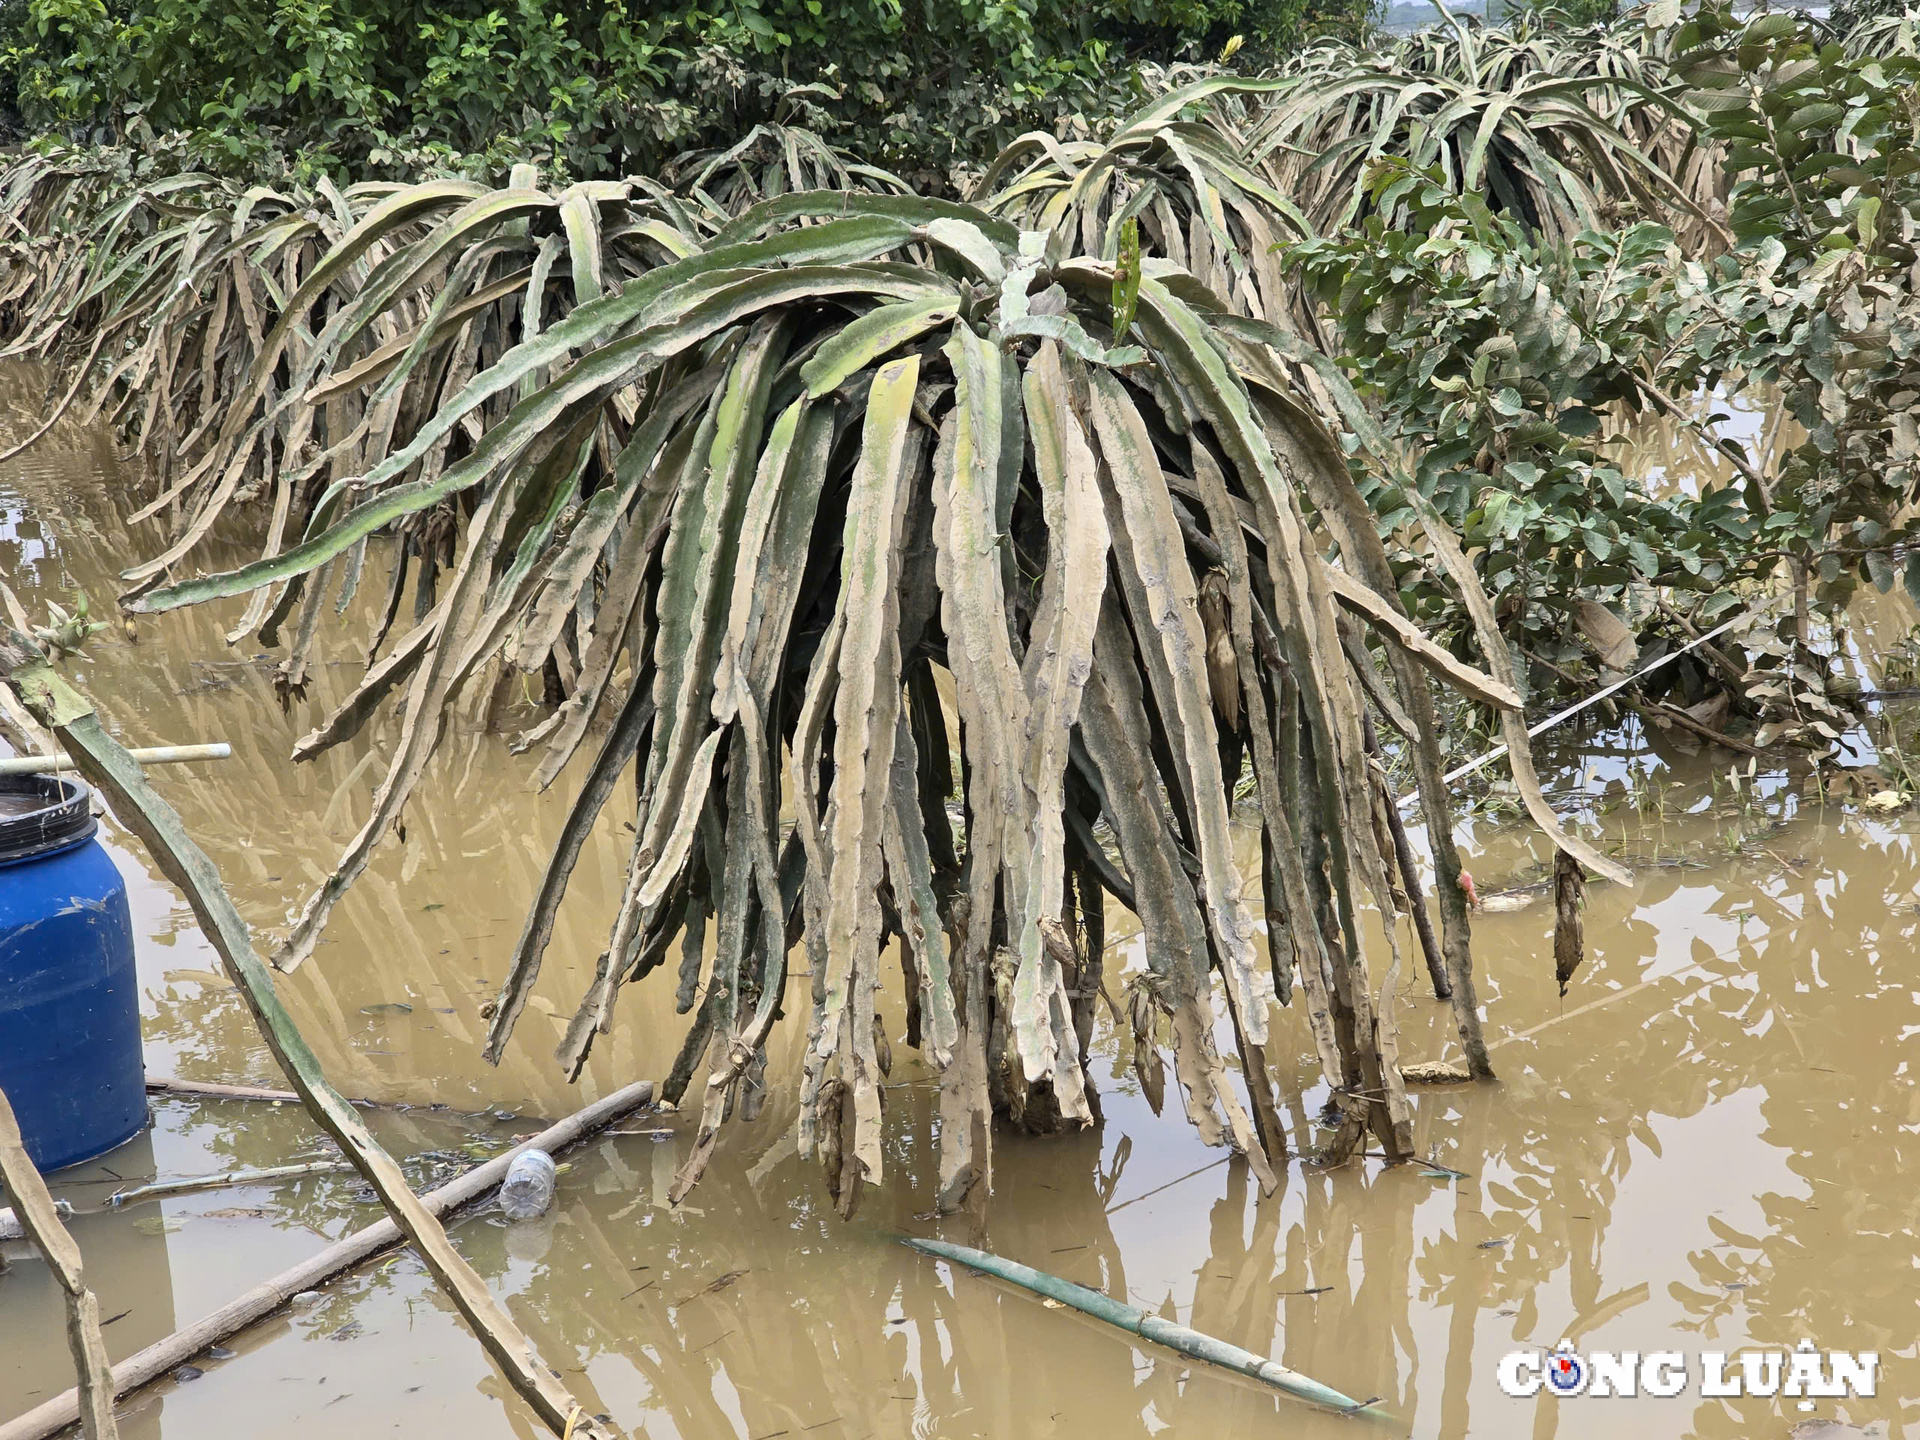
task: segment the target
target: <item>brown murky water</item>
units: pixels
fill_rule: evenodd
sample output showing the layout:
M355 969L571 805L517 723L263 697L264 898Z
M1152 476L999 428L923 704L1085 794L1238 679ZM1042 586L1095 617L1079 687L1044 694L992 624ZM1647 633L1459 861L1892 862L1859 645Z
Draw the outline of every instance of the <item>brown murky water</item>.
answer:
M460 1220L454 1238L576 1392L632 1434L689 1437L1144 1437L1148 1436L1783 1437L1810 1416L1920 1434L1920 1185L1917 820L1869 820L1767 771L1739 789L1701 753L1613 734L1550 765L1562 812L1586 816L1635 863L1635 882L1591 894L1588 967L1557 997L1544 903L1479 917L1475 945L1501 1084L1424 1092L1416 1101L1420 1149L1465 1178L1416 1166L1318 1172L1291 1161L1275 1196L1135 1093L1117 1036L1099 1037L1106 1124L1067 1140L999 1140L987 1220L932 1223L931 1076L899 1046L889 1113L888 1176L850 1225L832 1216L813 1168L794 1158L790 1107L731 1128L704 1183L677 1212L664 1203L689 1122L640 1116L573 1156L551 1222L510 1228L486 1214ZM566 798L529 794L530 766L475 729L457 735L409 811L407 843L388 847L341 907L318 958L281 986L343 1092L499 1114L382 1113L376 1125L397 1154L477 1155L630 1079L664 1073L681 1032L663 984L636 986L577 1091L547 1059L602 944L625 853L618 812L583 862L534 1002L500 1070L479 1061L480 1005L494 989ZM300 767L285 752L357 674L353 655L336 653L290 717L273 700L268 663L220 643L227 614L194 612L97 638L75 668L131 745L227 739L232 761L153 770L258 926L281 924L361 822L385 729ZM246 1333L198 1378L156 1386L130 1402L122 1433L140 1440L538 1434L413 1258L403 1254ZM140 1348L372 1216L352 1175L104 1209L113 1181L96 1169L62 1177L118 1356ZM1504 1352L1568 1339L1585 1348L1698 1352L1797 1343L1881 1352L1879 1396L1799 1410L1793 1400L1510 1400L1494 1380ZM129 481L105 441L71 428L0 473L0 573L33 611L79 587L104 611L129 550L114 519ZM123 834L103 832L133 891L150 1074L271 1083L271 1065L185 908ZM1330 1418L901 1249L899 1232L945 1234L1107 1290L1278 1359L1390 1412L1383 1423ZM166 1100L151 1133L105 1162L127 1180L281 1162L320 1152L318 1135L295 1108ZM71 1383L57 1294L43 1264L17 1245L0 1284L0 1419ZM1534 877L1546 847L1481 815L1462 826L1483 893ZM1320 1103L1309 1035L1290 1011L1277 1024L1292 1128L1307 1137ZM1400 1006L1409 1057L1444 1053L1446 1009L1415 991ZM1911 615L1885 606L1855 622L1864 649L1900 638ZM19 374L0 375L0 413L38 403ZM1121 963L1138 964L1138 941L1114 924ZM789 1023L773 1063L791 1065L798 1036Z

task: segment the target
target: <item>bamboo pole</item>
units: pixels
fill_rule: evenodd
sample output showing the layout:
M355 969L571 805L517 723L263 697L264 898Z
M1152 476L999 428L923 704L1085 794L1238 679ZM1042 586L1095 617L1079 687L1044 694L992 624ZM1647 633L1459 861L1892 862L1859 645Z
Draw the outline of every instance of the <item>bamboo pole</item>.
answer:
M301 1097L297 1092L257 1086L185 1080L175 1077L148 1075L145 1081L146 1092L151 1095L218 1099L276 1104L301 1104ZM427 1108L399 1101L379 1101L358 1097L347 1097L347 1103L361 1109L400 1110ZM435 1108L435 1113L446 1115L485 1113L456 1111L449 1108Z
M307 1260L261 1283L193 1324L132 1355L112 1369L111 1386L114 1396L123 1396L159 1378L281 1307L294 1295L317 1287L407 1239L392 1218L385 1218L339 1240ZM444 1215L486 1195L502 1181L513 1159L534 1148L554 1155L652 1101L653 1083L642 1081L629 1086L561 1121L512 1150L419 1197L421 1207L435 1216ZM80 1417L79 1391L71 1390L0 1426L0 1440L48 1440Z
M268 1184L277 1181L353 1170L346 1161L330 1160L255 1169L238 1169L199 1176L151 1183L131 1190L117 1192L109 1197L108 1204L113 1207L213 1189Z
M145 1083L146 1093L279 1103L299 1103L300 1097L296 1092L271 1088L210 1082L186 1081L171 1077L148 1076ZM363 1107L371 1107L373 1102L352 1098L349 1103Z
M230 758L232 746L224 741L203 744L151 747L127 751L129 757L140 765ZM0 759L0 776L48 773L77 768L69 755L61 753L57 755L24 755Z
M1186 1355L1266 1383L1287 1394L1339 1412L1373 1414L1372 1401L1357 1402L1330 1387L1247 1350L1144 1311L1102 1293L990 1253L941 1241L903 1237L901 1243L922 1253L963 1265L1070 1307L1120 1329ZM2 1430L0 1440L10 1440Z
M75 768L111 805L119 821L139 837L166 877L182 890L249 1010L262 1037L308 1110L368 1181L503 1374L552 1432L569 1440L604 1440L608 1428L591 1418L448 1239L436 1218L422 1207L398 1165L369 1132L351 1105L335 1091L276 993L272 979L214 865L189 836L174 809L147 784L143 771L104 730L92 704L57 673L31 639L13 628L0 628L0 675L38 723L49 727L75 760Z
M46 1184L27 1154L17 1120L4 1091L0 1089L0 1174L20 1223L46 1257L65 1294L69 1341L79 1378L74 1404L75 1418L81 1419L86 1440L117 1440L111 1373L102 1335L97 1297L85 1282L81 1251L61 1222Z

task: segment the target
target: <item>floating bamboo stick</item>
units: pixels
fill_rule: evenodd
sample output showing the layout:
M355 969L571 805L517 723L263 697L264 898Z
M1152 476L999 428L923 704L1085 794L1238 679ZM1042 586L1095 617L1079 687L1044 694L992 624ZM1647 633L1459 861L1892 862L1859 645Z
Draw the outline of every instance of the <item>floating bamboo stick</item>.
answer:
M258 1086L185 1080L175 1077L148 1075L144 1083L147 1094L282 1104L286 1103L301 1104L301 1097L294 1091ZM386 1102L347 1096L347 1103L362 1109L402 1110L416 1108L405 1102ZM454 1111L450 1109L437 1112L444 1114L479 1113Z
M1028 1290L1185 1355L1261 1381L1299 1399L1346 1413L1370 1413L1371 1402L1358 1402L1321 1383L1242 1348L1169 1321L1091 1289L979 1250L940 1241L907 1237L901 1243L920 1252L963 1265ZM9 1440L1 1430L0 1440Z
M293 1295L312 1290L406 1239L392 1218L385 1218L341 1239L300 1264L254 1287L196 1322L113 1366L110 1389L117 1398L156 1380L286 1304ZM438 1217L485 1196L501 1182L515 1157L534 1148L554 1155L652 1101L654 1086L645 1081L632 1084L559 1122L514 1149L468 1171L443 1186L419 1197L421 1208ZM47 1440L75 1422L80 1413L79 1390L71 1389L0 1426L0 1440Z
M221 1188L266 1184L281 1180L353 1170L346 1161L328 1160L256 1169L239 1169L200 1176L156 1182L110 1195L108 1204L114 1207L171 1196Z
M213 743L152 747L127 751L128 756L140 765L230 758L232 751L228 742ZM0 759L0 776L48 773L77 768L72 758L63 752L57 755L25 755Z
M117 1440L111 1373L102 1335L97 1297L85 1283L81 1252L61 1222L54 1201L36 1167L28 1157L16 1118L4 1091L0 1089L0 1173L19 1220L46 1257L66 1296L69 1341L79 1378L73 1416L82 1420L86 1440Z
M105 731L90 702L59 675L29 636L0 626L0 676L37 722L48 727L75 758L75 769L112 806L118 819L138 836L168 879L181 889L249 1009L259 1031L310 1113L366 1178L505 1377L553 1432L570 1440L602 1440L609 1429L588 1416L481 1279L448 1240L437 1219L422 1207L400 1168L366 1128L350 1104L335 1091L275 991L273 981L213 863L187 833L176 811L147 784L143 771Z
M296 1092L255 1086L181 1080L173 1077L158 1077L149 1075L144 1083L147 1093L156 1094L281 1103L300 1103L300 1097ZM351 1098L348 1103L363 1107L371 1107L373 1102Z
M297 1092L260 1086L186 1080L175 1077L147 1075L144 1089L150 1095L256 1102L278 1105L303 1103ZM490 1110L485 1104L469 1111L442 1104L428 1105L406 1101L381 1101L360 1097L347 1097L347 1103L359 1109L406 1112L423 1111L445 1118L486 1116ZM542 1116L517 1116L528 1123L541 1123Z

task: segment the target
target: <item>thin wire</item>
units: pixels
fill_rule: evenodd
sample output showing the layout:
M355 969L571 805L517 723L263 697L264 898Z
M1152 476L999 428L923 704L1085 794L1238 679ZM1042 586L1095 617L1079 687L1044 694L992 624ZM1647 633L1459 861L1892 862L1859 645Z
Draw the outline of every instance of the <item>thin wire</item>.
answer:
M1634 673L1601 689L1583 700L1541 721L1528 729L1527 736L1532 738L1557 725L1703 644L1736 627L1753 619L1767 606L1760 609L1747 611L1658 659ZM1507 754L1511 747L1503 743L1478 758L1448 772L1442 778L1443 784L1450 785ZM1399 798L1397 805L1404 809L1418 799L1417 789Z
M1229 1154L1163 1184L1112 1206L1105 1211L1106 1215L1111 1215L1119 1210L1140 1202L1228 1162L1233 1157Z

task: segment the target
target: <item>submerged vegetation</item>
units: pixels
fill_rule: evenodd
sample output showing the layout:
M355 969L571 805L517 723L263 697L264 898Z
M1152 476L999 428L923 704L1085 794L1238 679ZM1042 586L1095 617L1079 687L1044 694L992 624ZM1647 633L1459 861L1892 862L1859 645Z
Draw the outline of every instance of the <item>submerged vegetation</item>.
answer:
M511 1041L577 860L618 784L641 797L623 896L558 1060L576 1075L625 985L668 970L689 1029L662 1092L677 1103L704 1072L700 1132L673 1196L695 1184L728 1117L759 1112L771 1026L805 1011L800 1137L844 1214L881 1174L882 957L903 966L907 1040L942 1070L941 1205L963 1201L996 1115L1040 1132L1098 1115L1084 1060L1101 997L1133 1033L1137 1074L1158 1108L1167 1044L1187 1118L1266 1177L1291 1145L1337 1162L1372 1138L1392 1160L1413 1154L1393 1004L1419 971L1391 922L1382 945L1363 918L1425 906L1382 761L1397 750L1432 837L1452 834L1439 714L1459 709L1508 745L1519 804L1553 838L1570 926L1583 872L1626 873L1556 819L1531 772L1522 703L1687 650L1630 695L1708 739L1830 750L1845 716L1820 640L1856 584L1920 586L1914 526L1915 43L1909 23L1871 20L1843 42L1800 16L1662 6L1591 33L1534 13L1503 29L1456 21L1382 46L1327 39L1265 74L1141 72L1145 104L971 149L931 184L911 149L823 128L824 95L634 140L589 106L531 162L344 147L338 155L410 178L338 183L325 167L237 179L196 141L30 148L0 176L0 327L13 350L65 366L53 407L105 416L152 460L153 489L128 517L165 520L168 540L125 572L130 613L247 597L231 635L285 648L278 689L291 710L329 647L365 662L364 682L295 746L302 759L354 738L384 709L400 717L368 821L279 946L284 969L309 958L332 908L392 832L460 705L505 723L536 676L545 712L513 740L575 796L492 1013L491 1057ZM1435 995L1450 998L1468 1071L1484 1077L1464 878L1445 838L1433 848L1441 934L1415 931ZM1334 1098L1326 1141L1284 1134L1267 1060L1270 1008L1297 994ZM1692 423L1728 461L1730 479L1692 493L1626 465L1619 434L1641 412ZM1693 400L1777 389L1806 438L1771 455L1719 439ZM1115 1002L1101 960L1110 900L1141 917L1148 967ZM226 574L194 575L203 542L230 521L256 537L257 559ZM1228 828L1236 795L1258 802L1258 863L1237 861ZM1216 975L1241 1081L1214 1040ZM649 176L626 168L686 140L701 143ZM1193 6L1193 35L1243 15ZM787 966L804 942L812 993Z

